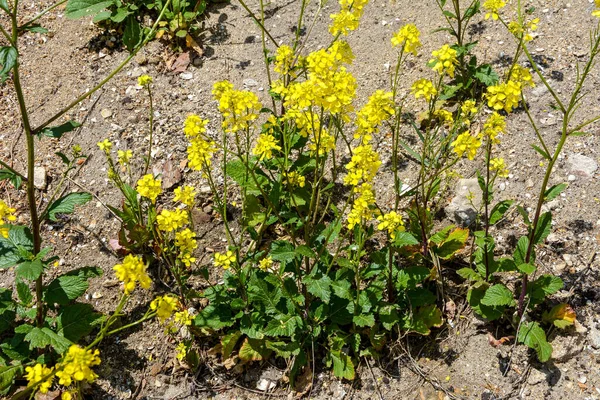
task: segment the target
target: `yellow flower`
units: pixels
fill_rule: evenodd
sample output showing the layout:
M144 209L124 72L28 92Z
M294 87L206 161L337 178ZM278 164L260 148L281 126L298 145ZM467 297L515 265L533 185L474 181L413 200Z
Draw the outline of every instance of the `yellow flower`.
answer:
M118 150L118 160L119 164L124 165L128 164L131 159L133 155L132 150L128 150L122 151L124 150Z
M223 118L222 127L227 132L236 132L240 130L249 128L249 123L258 118L258 113L262 107L256 95L248 91L242 91L234 90L232 84L226 81L218 82L213 85L213 93L215 97L219 102L219 110Z
M195 240L196 234L188 228L180 231L175 234L175 244L179 249L179 253L177 257L182 263L188 267L197 260L192 256L194 251L197 247L197 241Z
M466 153L468 159L472 161L475 157L478 149L481 145L481 141L476 137L473 136L467 131L458 136L456 140L452 142L453 150L460 158Z
M439 121L439 122L444 124L445 125L450 126L454 123L453 115L451 112L443 109L438 109L440 110L435 110L433 114Z
M112 143L107 139L105 139L102 141L97 143L97 144L100 149L101 150L108 154L110 151L112 147Z
M338 13L329 15L333 22L329 28L329 32L334 36L341 34L344 35L348 35L349 32L357 29L359 25L359 16L349 10L342 10Z
M274 71L279 73L283 75L287 75L292 71L292 67L294 60L294 51L290 46L286 45L280 45L277 50L274 65Z
M202 120L199 116L194 114L189 114L184 123L184 132L187 138L194 138L202 134L202 133L206 133L206 127L208 123L208 120Z
M299 174L295 171L290 171L292 172L286 173L284 171L284 178L283 183L286 184L290 185L292 187L298 187L303 188L305 185L305 176Z
M186 344L182 342L178 344L176 348L177 353L176 358L181 361L187 356L187 346L185 345Z
M497 20L499 18L498 11L503 8L506 4L504 0L486 0L483 5L484 8L488 11L485 16L486 20L492 17L493 20Z
M3 200L0 200L0 236L5 237L3 238L8 238L9 232L9 228L2 226L7 222L11 222L16 220L16 216L14 214L17 209L9 207Z
M174 201L178 201L184 204L188 207L193 207L195 202L195 196L197 193L194 187L185 185L186 186L178 187L174 190Z
M419 79L412 85L411 90L414 95L416 99L423 97L426 101L430 101L432 97L436 95L437 91L432 82L426 79Z
M377 227L378 230L387 230L388 234L389 234L391 239L394 240L396 235L396 232L405 230L403 222L402 217L395 212L396 211L392 211L386 214L378 216L377 219L380 222Z
M498 134L504 132L506 127L506 123L505 118L496 112L493 112L488 118L484 124L483 129L483 134L488 137L489 137L492 142L497 144L500 141L496 138Z
M456 50L452 49L449 45L445 44L438 50L432 52L433 59L430 60L429 63L434 71L436 71L441 75L447 73L450 77L454 77L455 66L458 64L457 54Z
M344 179L344 184L354 186L358 185L361 181L369 183L373 180L381 164L381 163L378 153L373 150L370 144L362 145L355 148L350 162L344 167L348 170L348 174Z
M172 211L163 209L156 219L157 221L159 230L166 232L170 232L178 229L184 226L189 222L188 215L187 211L180 209L176 209Z
M356 224L360 225L372 218L374 214L372 208L375 203L375 195L372 189L372 185L368 183L363 183L361 186L356 188L356 192L360 195L354 200L352 209L347 217L348 229L353 229Z
M195 170L200 170L204 167L208 167L211 165L211 161L212 155L217 151L216 145L214 141L208 141L203 139L202 137L198 136L199 137L192 138L188 147L187 150L188 155L189 167Z
M73 400L73 392L71 391L66 391L61 394L61 400Z
M510 73L509 80L514 82L522 86L526 85L531 87L535 87L535 83L533 81L532 75L528 69L519 65L515 65Z
M502 109L509 113L511 112L513 108L517 107L521 97L521 85L510 80L508 82L499 84L495 86L489 86L487 89L487 102L489 107L497 111Z
M138 85L141 86L149 86L153 81L152 77L151 77L147 75L142 75L138 77Z
M142 177L137 183L137 192L142 196L150 199L152 203L155 203L156 198L162 193L161 186L162 181L159 179L154 179L153 174L147 174Z
M176 322L183 326L190 326L192 323L193 317L189 314L188 310L182 310L184 311L177 312L175 313L174 318Z
M466 118L470 118L471 116L476 114L478 110L475 100L466 100L461 106L461 111L462 115Z
M170 318L176 308L178 304L178 301L175 297L168 295L156 297L151 303L149 307L157 312L157 316L162 324L163 323Z
M64 356L62 362L58 363L56 376L59 378L59 384L65 386L70 386L73 380L77 381L81 381L85 380L90 383L94 381L98 376L90 368L100 364L99 351L97 350L87 350L77 345L72 345Z
M263 270L267 270L271 268L273 264L273 261L271 257L270 256L265 258L264 258L259 261L259 269Z
M146 271L147 266L143 261L141 257L130 254L123 259L123 264L118 264L113 267L113 269L117 278L124 283L124 291L126 295L130 293L136 288L136 282L139 282L140 286L145 289L149 289L151 284L151 280Z
M402 45L402 51L405 53L412 53L415 57L417 54L417 49L422 45L420 41L420 32L417 27L413 24L408 24L404 26L392 37L391 42L394 48Z
M38 386L41 393L47 393L51 386L54 376L47 376L53 372L53 368L47 368L45 365L37 363L32 367L27 366L25 370L27 373L25 377L28 382L27 386L30 387Z
M496 171L499 177L505 178L508 177L509 173L504 160L503 158L493 158L491 159L490 160L490 170L492 171Z
M392 99L393 95L391 92L385 92L382 90L378 90L370 96L367 104L357 113L357 117L355 123L357 126L357 130L353 137L357 139L360 138L363 144L367 144L372 138L372 134L378 131L378 126L383 122L395 114L394 103Z
M260 156L260 160L267 159L271 159L273 150L279 151L282 149L278 144L277 146L275 137L269 134L261 134L258 139L256 146L253 150L254 155Z
M213 262L215 267L221 267L226 270L230 268L232 263L236 263L236 258L235 254L231 251L227 251L226 254L218 253L220 252L215 252L214 256L214 260Z
M324 127L319 131L315 132L314 136L308 146L311 151L312 156L317 152L319 156L323 156L336 148L335 137L330 134Z

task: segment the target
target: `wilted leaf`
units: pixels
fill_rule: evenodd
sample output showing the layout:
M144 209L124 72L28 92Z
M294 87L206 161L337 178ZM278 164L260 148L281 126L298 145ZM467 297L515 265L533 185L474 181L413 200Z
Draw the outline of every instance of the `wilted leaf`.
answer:
M555 306L549 311L543 313L543 319L545 322L552 323L557 327L563 329L575 323L576 318L576 314L574 310L566 303L562 303Z

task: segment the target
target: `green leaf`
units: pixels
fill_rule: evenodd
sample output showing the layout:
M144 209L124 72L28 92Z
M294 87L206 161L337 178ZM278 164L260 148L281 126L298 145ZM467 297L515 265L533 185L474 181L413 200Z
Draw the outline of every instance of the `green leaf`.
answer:
M350 356L341 350L335 350L328 353L333 363L333 371L335 376L339 378L343 378L349 380L353 380L355 377L355 369L354 365Z
M522 236L518 241L515 250L513 258L516 265L526 264L526 255L529 244L529 240L527 236Z
M10 225L8 238L5 238L0 234L0 269L12 267L22 262L32 258L33 246L33 236L28 227L18 225L14 226Z
M303 245L301 245L296 248L296 253L302 256L304 256L310 258L316 258L317 255L316 254L312 249L307 246Z
M130 52L134 50L142 41L143 37L141 26L140 24L134 16L129 16L126 21L124 30L123 35L123 42L127 48Z
M222 304L214 305L210 304L197 314L194 320L194 326L205 328L209 328L215 330L219 330L223 328L232 326L235 322L231 313L231 308L227 305Z
M443 324L442 313L436 305L427 305L429 306L420 307L416 313L414 313L412 320L410 323L409 328L412 331L419 333L423 335L430 335L430 328L435 327L439 327Z
M114 4L114 0L68 0L66 8L66 14L67 18L75 19L94 14Z
M81 126L83 124L71 120L59 126L52 127L48 127L42 130L40 134L49 137L58 139L62 137L66 133L70 132Z
M266 347L264 341L260 340L246 338L239 351L239 355L240 359L247 362L250 361L257 361L262 360L267 357L270 352Z
M449 235L451 230L455 228L455 225L449 225L440 230L430 237L430 241L436 244L440 245L447 239Z
M537 279L529 284L529 288L528 289L533 300L541 301L547 296L551 295L561 290L564 284L561 278L553 275L546 274L541 276Z
M542 214L539 219L535 232L534 237L534 244L538 244L542 243L551 232L552 222L552 215L549 211Z
M458 275L462 277L464 279L474 281L480 281L483 279L474 269L467 267L466 267L456 271Z
M106 20L110 18L112 14L112 12L108 10L106 10L100 12L94 16L93 21L95 24Z
M21 28L24 30L27 31L34 33L37 33L44 34L49 32L49 30L45 28L40 25L36 24L30 24L32 25L27 25Z
M419 244L419 242L413 235L408 232L397 232L395 236L394 242L394 246L401 248L401 247L417 245Z
M469 234L469 229L456 228L458 229L453 230L449 235L435 251L438 256L443 259L448 259L452 257L456 252L463 248L468 238Z
M14 171L4 168L0 168L0 181L5 180L9 180L13 185L15 189L19 189L21 185L22 181L22 179L20 175L19 175Z
M7 0L0 0L0 9L1 9L8 13L10 12Z
M2 83L8 78L8 74L15 65L17 61L18 53L14 47L10 46L4 46L0 48L0 64L2 67L0 70L0 83Z
M64 354L72 344L69 340L62 336L60 336L49 328L45 327L41 328L35 327L28 332L23 340L29 343L30 350L36 349L42 349L49 345L53 348L60 354Z
M27 283L20 280L19 279L16 283L16 287L19 300L25 305L29 305L32 302L33 298L32 292L28 284Z
M554 324L557 328L563 329L571 325L573 325L576 319L576 313L569 305L565 303L561 303L556 305L549 311L544 312L542 318L544 322L550 323Z
M360 315L355 315L353 318L353 323L358 327L373 327L375 323L375 319L373 315L371 314L358 314Z
M285 262L289 262L293 261L296 256L296 251L294 248L293 244L287 241L280 240L278 241L274 241L271 245L271 250L270 254L271 258L275 261Z
M430 274L430 269L423 267L409 267L399 271L395 284L397 289L400 291L407 289L416 287L420 283L427 278Z
M237 184L246 189L247 193L257 196L261 195L261 192L252 176L241 161L235 160L227 163L225 168L226 172L226 175L233 179ZM262 187L269 180L259 171L255 171L256 179Z
M265 312L268 314L278 314L277 306L282 296L281 289L277 288L271 290L268 283L263 279L253 274L248 290L249 301L256 301L262 303L265 307Z
M381 321L383 326L386 330L391 331L394 326L399 322L400 318L395 307L390 305L382 307L379 311L379 318Z
M481 303L488 306L505 306L510 305L514 303L513 293L503 284L496 284L488 288L484 296L481 300Z
M538 356L538 358L541 362L545 362L549 360L552 354L553 349L551 345L547 342L546 335L544 331L537 322L525 322L521 327L518 333L518 341L535 350Z
M11 387L16 377L22 375L24 370L22 364L18 364L14 365L4 366L0 367L0 391L3 392Z
M93 328L99 321L102 317L103 314L95 313L93 308L90 304L76 303L63 308L57 318L57 333L62 336L75 343L79 341L83 337L91 332Z
M236 345L243 334L239 331L235 331L226 335L221 338L222 352L222 357L224 361L229 358L235 348Z
M99 268L91 267L85 267L68 272L54 279L46 288L44 294L44 299L47 303L52 304L66 305L71 301L83 295L89 287L88 279L101 276L103 271Z
M286 342L278 342L266 341L266 347L269 349L274 351L277 356L287 359L294 355L298 355L300 352L300 346L298 342L284 343Z
M482 83L487 86L495 85L500 80L497 74L489 64L482 64L477 68L475 72L474 77Z
M525 263L517 266L518 270L528 275L532 274L536 270L536 266L530 263Z
M13 325L16 315L15 310L16 306L12 298L12 292L10 289L0 288L0 334L9 329Z
M544 201L550 201L554 199L562 193L568 186L568 185L564 183L560 183L560 184L555 185L548 189L546 191L544 195Z
M53 222L57 222L56 214L69 214L74 212L75 206L85 204L92 199L92 195L88 193L82 192L75 192L62 197L53 202L48 208L47 214L47 218Z
M19 264L16 269L15 273L18 278L25 279L33 281L37 279L41 275L43 271L43 265L40 259L36 258L36 259L29 261L25 261Z
M486 293L486 286L481 286L483 287L473 288L467 292L467 299L471 307L475 312L475 313L484 318L491 321L500 318L504 312L505 306L487 306L481 302Z
M307 275L303 280L304 285L305 284L308 291L310 293L322 300L324 303L328 304L330 300L331 294L331 279L326 275L322 276L322 277L315 279Z
M531 144L532 148L537 152L545 159L549 161L551 160L551 156L544 150L536 145Z
M496 224L505 214L510 208L514 202L513 200L505 200L496 204L491 210L489 220L489 224L492 225Z
M293 336L298 326L302 324L302 320L298 316L294 315L277 315L274 319L270 320L263 332L266 335L274 337L281 337L279 336L291 337Z
M118 8L115 14L110 17L111 20L116 23L120 23L124 21L132 12L131 12L126 8Z

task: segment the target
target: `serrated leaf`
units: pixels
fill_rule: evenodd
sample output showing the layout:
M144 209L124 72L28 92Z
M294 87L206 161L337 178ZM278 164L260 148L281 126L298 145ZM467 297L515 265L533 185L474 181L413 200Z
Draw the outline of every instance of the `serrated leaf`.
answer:
M273 260L283 262L289 262L293 261L296 256L296 252L294 248L293 244L287 241L280 240L278 241L274 241L271 245L271 251L269 254Z
M62 308L60 313L57 317L57 333L62 336L75 343L79 341L83 337L91 332L94 327L102 316L101 314L95 313L93 308L90 304L76 303Z
M355 370L354 365L350 356L341 350L336 350L329 353L329 354L333 364L333 372L336 377L351 380L355 379Z
M505 306L510 305L514 303L514 298L513 294L505 285L501 284L496 284L487 289L484 296L481 300L481 303L488 306Z
M510 208L514 202L513 200L505 200L496 204L492 209L490 213L489 222L490 226L495 224L502 219L505 214Z
M525 264L526 262L526 255L529 244L529 240L527 236L522 236L518 241L513 256L515 264L518 265Z
M379 311L379 318L383 326L386 330L391 331L394 326L399 322L400 318L397 311L395 307L389 305L382 307Z
M294 355L300 354L300 346L298 342L289 342L291 343L266 341L266 348L274 351L277 356L287 359Z
M222 352L222 357L224 361L229 358L235 348L236 345L243 334L239 331L235 331L231 333L226 335L221 338Z
M423 267L409 267L399 271L395 284L396 288L400 291L403 291L407 289L416 287L420 283L426 279L430 274L430 269Z
M92 195L90 193L80 192L74 192L66 195L60 198L55 201L48 207L47 214L47 218L53 222L57 222L56 214L69 214L74 212L75 206L84 205L92 199Z
M544 213L540 216L534 236L534 244L539 244L543 242L550 233L552 225L552 215L549 211Z
M542 317L545 322L554 324L557 328L563 329L568 326L573 325L576 319L576 313L569 305L565 303L561 303L553 307L550 311L544 312Z
M541 362L545 362L549 360L552 354L553 349L551 345L547 342L546 335L544 331L537 322L525 322L521 327L518 333L518 341L535 350L538 356L538 358Z
M328 304L330 300L331 296L331 280L326 274L321 277L316 279L307 275L303 280L303 282L306 286L308 292L320 299L325 303Z
M296 248L296 250L297 254L310 258L316 258L316 254L312 249L307 246L303 245L301 245Z
M529 284L529 291L532 299L540 301L544 299L547 296L554 294L562 288L564 284L561 278L553 275L546 274L541 276L537 279Z
M361 314L353 316L353 323L358 327L373 327L375 323L375 319L373 315L371 314Z
M504 312L505 306L488 306L481 303L481 301L485 295L487 289L486 285L481 287L473 288L467 292L467 300L472 309L480 316L488 320L494 320L500 318Z
M458 275L462 277L464 279L474 281L480 281L484 279L473 269L468 267L466 267L456 271Z
M35 327L26 335L24 340L29 343L30 350L36 349L41 349L47 346L51 346L53 348L60 354L64 354L73 343L69 340L46 327L41 328Z
M83 295L89 286L88 279L101 276L102 274L102 270L94 267L84 267L64 274L54 279L46 288L44 292L44 300L48 303L53 304L66 305L71 301Z
M41 135L53 138L61 138L64 134L72 131L81 126L82 124L75 121L71 120L59 126L45 128L41 131Z
M544 201L550 201L554 199L562 193L568 186L568 185L564 183L559 183L561 184L553 185L551 188L547 189L544 195Z
M7 78L9 73L16 64L18 55L17 51L14 47L10 46L4 46L0 48L0 64L2 67L0 70L0 83L3 83Z
M0 391L5 391L11 387L16 377L22 375L24 370L21 364L16 365L2 366L0 368Z
M19 299L24 305L28 305L32 302L33 298L32 292L28 284L27 283L20 280L19 279L16 283L17 294Z
M436 248L435 252L438 256L443 259L448 259L452 257L456 252L463 248L468 238L469 234L469 229L456 228L458 229L453 230L437 249Z
M418 245L419 243L417 239L411 234L408 232L397 232L395 236L394 242L394 246L399 247L403 247L407 246Z
M0 168L0 181L5 180L9 180L13 185L14 189L19 189L22 183L22 179L20 175L19 175L15 172L5 168Z
M525 263L517 266L517 269L522 272L528 275L532 274L536 270L536 266L530 263Z
M439 245L448 238L448 237L450 233L455 227L455 225L449 225L440 230L430 237L430 242L432 242Z
M11 327L15 319L16 315L15 308L15 304L12 298L12 291L4 288L0 288L0 334L2 333Z
M267 325L263 332L266 335L274 337L281 337L279 336L292 337L295 332L297 327L302 323L300 317L292 315L282 315L270 320Z
M17 266L15 270L15 274L18 278L25 279L33 281L37 279L41 275L43 271L43 265L40 259L36 258L36 259L29 261L25 261L21 263Z
M263 340L259 340L246 338L239 351L239 355L240 359L247 362L250 361L258 361L262 360L267 357L270 350L267 349Z
M33 246L33 236L28 227L17 225L10 225L9 228L8 238L4 238L3 235L0 235L0 268L7 268L12 267L22 262L32 258Z
M495 85L499 81L499 77L497 74L489 64L481 64L476 70L474 76L477 79L482 83L487 86Z
M122 39L123 39L123 42L129 51L131 52L141 43L143 38L141 25L133 15L128 16L126 21Z
M422 335L429 335L431 327L440 327L443 322L442 313L436 305L429 305L427 306L421 307L413 314L409 329Z
M277 305L282 296L282 293L280 288L271 289L266 281L260 278L256 274L251 278L248 292L249 300L262 303L265 307L265 312L268 314L278 314Z
M101 11L110 6L115 2L112 0L68 0L66 8L66 17L73 19L80 18L85 16L94 14Z

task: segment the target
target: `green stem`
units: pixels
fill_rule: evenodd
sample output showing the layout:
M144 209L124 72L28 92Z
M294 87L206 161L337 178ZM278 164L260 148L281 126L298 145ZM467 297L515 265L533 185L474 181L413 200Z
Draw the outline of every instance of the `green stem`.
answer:
M27 181L27 177L26 177L15 170L8 165L4 162L0 160L0 165L2 166L9 171L14 174L21 178L23 181Z
M252 19L258 24L261 29L271 41L275 46L276 48L280 46L278 44L277 42L271 35L261 22L255 15L247 6L243 0L238 0L239 2L242 6L249 14Z
M150 83L147 87L149 98L150 107L149 122L149 140L148 153L145 162L144 172L143 175L147 174L150 162L152 152L153 140L153 120L154 116L153 103L152 92L151 94Z

